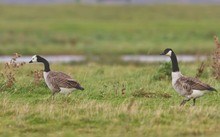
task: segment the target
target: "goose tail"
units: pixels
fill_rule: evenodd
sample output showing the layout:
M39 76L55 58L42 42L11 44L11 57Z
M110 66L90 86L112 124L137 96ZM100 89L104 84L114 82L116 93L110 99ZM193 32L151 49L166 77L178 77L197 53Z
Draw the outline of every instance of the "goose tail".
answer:
M217 91L215 88L211 87L210 86L208 90L211 91Z
M83 90L85 89L80 85L78 84L76 87L76 89Z

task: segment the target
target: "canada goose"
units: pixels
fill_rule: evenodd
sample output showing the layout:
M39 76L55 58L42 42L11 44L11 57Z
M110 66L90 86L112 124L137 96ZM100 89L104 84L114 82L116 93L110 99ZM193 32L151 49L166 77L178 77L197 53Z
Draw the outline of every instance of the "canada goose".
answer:
M192 98L193 100L193 106L195 105L196 99L197 98L202 96L206 93L210 92L211 91L216 91L216 89L207 84L206 84L195 78L191 77L183 76L179 70L178 63L176 56L172 49L168 48L166 49L165 49L163 53L159 54L162 55L166 55L170 57L172 62L172 85L175 90L182 96L186 97L187 98L183 100L180 105L182 106L183 105L188 101L190 101Z
M58 72L52 71L50 70L50 66L48 61L42 57L38 55L34 55L29 63L40 62L44 64L44 70L43 75L46 83L49 88L52 92L52 96L53 95L58 92L63 94L67 94L72 93L70 92L77 89L81 90L85 90L84 89L78 82L73 79L68 75L62 72Z

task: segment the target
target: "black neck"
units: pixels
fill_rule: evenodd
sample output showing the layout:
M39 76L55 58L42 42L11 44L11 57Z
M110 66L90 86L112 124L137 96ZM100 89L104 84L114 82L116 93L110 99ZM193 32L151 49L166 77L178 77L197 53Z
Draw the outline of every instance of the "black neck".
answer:
M173 51L171 55L172 67L172 72L179 72L179 70L177 58L174 52Z
M44 72L49 72L50 70L49 62L45 59L41 57L38 59L40 63L41 61L44 65Z

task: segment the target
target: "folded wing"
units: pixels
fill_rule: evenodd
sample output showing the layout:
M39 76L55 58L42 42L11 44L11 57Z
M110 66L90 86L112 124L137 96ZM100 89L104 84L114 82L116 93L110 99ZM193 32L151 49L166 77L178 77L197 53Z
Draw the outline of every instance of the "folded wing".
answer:
M81 86L78 82L73 79L68 75L64 73L60 72L53 72L49 74L47 78L48 80L56 91L59 90L60 92L60 88L68 88L72 89L73 88L83 90L85 89L82 87Z
M192 77L181 77L179 80L183 83L187 85L187 86L191 88L191 90L205 90L216 91L216 89L215 89L209 85L205 83L204 83L197 79Z

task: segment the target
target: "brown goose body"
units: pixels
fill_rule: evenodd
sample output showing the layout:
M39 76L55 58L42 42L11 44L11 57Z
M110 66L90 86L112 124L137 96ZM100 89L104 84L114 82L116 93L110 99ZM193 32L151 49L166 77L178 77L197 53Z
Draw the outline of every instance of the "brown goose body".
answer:
M56 93L61 93L66 94L70 93L74 90L84 90L84 89L77 81L73 79L68 75L62 72L58 72L52 71L50 69L49 62L45 59L42 57L38 55L34 55L29 63L38 62L40 62L44 64L44 71L43 73L45 81L47 85L52 92L53 96Z
M209 85L205 83L204 83L198 79L191 77L184 76L179 72L172 72L172 85L175 90L176 91L181 95L189 99L194 99L202 96L206 93L210 92L211 91L215 91L215 89Z
M51 71L49 72L44 72L44 78L47 85L52 92L54 94L59 92L64 94L68 94L72 92L74 90L78 90L76 89L83 90L85 89L82 87L81 86L77 81L73 79L68 75L62 72L57 72Z
M179 70L178 62L175 54L172 49L169 48L165 49L163 53L160 54L162 55L166 55L170 57L172 62L172 85L176 92L185 97L187 98L183 100L180 105L183 105L188 101L192 99L193 99L193 105L195 105L196 98L203 96L204 94L209 92L212 91L216 91L216 89L205 83L204 83L197 79L192 77L183 76Z

